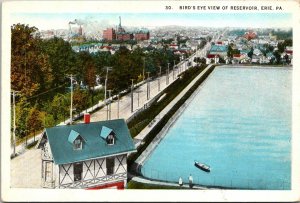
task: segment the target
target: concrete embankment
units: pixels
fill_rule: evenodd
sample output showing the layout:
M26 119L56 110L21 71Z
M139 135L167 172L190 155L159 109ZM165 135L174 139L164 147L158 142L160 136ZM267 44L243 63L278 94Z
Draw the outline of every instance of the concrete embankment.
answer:
M132 165L132 171L140 175L140 169L146 159L149 155L156 147L163 138L168 130L174 123L184 110L188 104L197 93L200 89L201 85L214 69L214 65L210 65L204 69L192 82L163 109L157 118L155 118L155 122L153 122L151 127L148 126L143 130L134 138L138 140L137 147L141 148L137 150L143 150L143 151L139 157L135 161ZM150 144L144 150L142 145L148 137L152 137L151 133L155 132L159 131L158 135L154 135L154 137ZM156 128L162 128L160 129L154 129Z

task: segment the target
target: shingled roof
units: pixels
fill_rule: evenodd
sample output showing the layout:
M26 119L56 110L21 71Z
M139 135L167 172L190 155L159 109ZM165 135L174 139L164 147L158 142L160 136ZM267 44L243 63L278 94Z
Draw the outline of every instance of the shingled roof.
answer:
M127 153L132 152L136 150L129 132L127 125L123 119L117 119L108 121L92 122L87 124L83 123L74 125L58 126L50 128L46 128L45 132L49 142L52 154L55 164L64 164L76 162L102 157L118 154ZM103 129L111 129L115 134L115 140L114 145L108 145L106 141L101 135ZM84 142L81 150L74 150L73 146L70 142L70 139L75 139L79 134L84 140ZM108 134L105 131L104 134Z

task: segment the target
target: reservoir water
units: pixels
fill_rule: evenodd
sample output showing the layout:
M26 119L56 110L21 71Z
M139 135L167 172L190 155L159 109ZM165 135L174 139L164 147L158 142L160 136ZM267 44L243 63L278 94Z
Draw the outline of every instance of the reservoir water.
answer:
M142 167L142 172L145 177L165 181L177 182L180 176L186 184L191 173L195 184L245 189L276 189L283 190L291 189L291 93L292 70L281 68L252 68L219 67L214 70L201 87L197 91L195 96L183 112L168 130L164 138L149 156ZM204 172L194 166L194 160L205 163L211 167L211 173Z

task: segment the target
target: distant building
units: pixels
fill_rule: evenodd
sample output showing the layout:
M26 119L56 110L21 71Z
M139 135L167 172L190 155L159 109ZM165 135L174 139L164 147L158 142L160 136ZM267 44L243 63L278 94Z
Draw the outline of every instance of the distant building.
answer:
M133 33L125 32L119 32L121 33L117 33L117 40L123 41L132 40L134 37Z
M115 31L113 28L107 28L107 29L103 31L103 39L110 41L115 40L125 41L134 39L140 41L145 40L149 40L150 38L150 34L148 30L146 29L142 29L135 32L126 32L126 30L122 27L121 22L121 17L119 17L119 24Z
M249 40L253 39L257 37L257 33L252 31L248 31L250 32L246 32L244 35L244 39L245 37L248 41Z
M139 40L137 41L144 40L149 40L150 36L150 34L148 30L146 29L143 29L136 31L134 35L135 40Z
M112 28L107 28L107 29L103 31L103 39L110 41L115 40L116 38L116 33L114 29Z
M89 115L85 115L84 119L84 123L73 125L58 126L50 128L46 128L41 139L38 144L38 148L42 148L42 186L50 188L81 188L90 189L113 188L123 189L126 185L127 181L127 157L129 153L137 151L136 150L126 124L123 119L95 122L90 123L89 119Z
M221 57L217 54L208 54L206 58L206 64L218 64L219 62L219 58Z
M209 53L209 54L213 55L217 55L221 57L223 57L227 56L228 46L224 45L212 45L210 50Z

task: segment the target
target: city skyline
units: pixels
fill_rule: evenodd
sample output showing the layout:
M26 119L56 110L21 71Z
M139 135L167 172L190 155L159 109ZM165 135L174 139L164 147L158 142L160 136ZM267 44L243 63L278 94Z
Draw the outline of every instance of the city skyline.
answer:
M146 27L175 26L206 27L233 27L256 28L287 28L291 27L293 18L291 13L211 13L100 13L102 14L94 13L59 13L61 14L53 13L15 13L11 15L11 24L15 24L19 23L37 27L40 30L63 29L68 29L68 23L77 19L81 21L85 24L93 25L95 27L99 26L103 29L109 27L119 25L119 16L122 16L122 26Z

